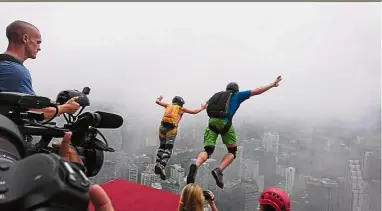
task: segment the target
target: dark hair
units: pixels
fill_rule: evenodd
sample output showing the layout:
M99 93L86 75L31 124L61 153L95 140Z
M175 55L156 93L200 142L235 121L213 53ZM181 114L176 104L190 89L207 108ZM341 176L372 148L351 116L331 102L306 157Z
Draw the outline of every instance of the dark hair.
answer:
M276 211L276 210L273 206L266 204L262 204L261 206L263 207L263 211Z

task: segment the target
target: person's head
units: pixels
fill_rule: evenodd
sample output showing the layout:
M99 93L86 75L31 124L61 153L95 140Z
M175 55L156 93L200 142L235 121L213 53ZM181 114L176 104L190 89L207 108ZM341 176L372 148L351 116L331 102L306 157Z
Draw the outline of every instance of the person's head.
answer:
M6 29L6 35L9 42L8 50L15 51L22 57L24 57L19 59L25 60L29 58L34 59L36 58L38 51L40 51L41 35L38 29L33 25L24 21L17 20L8 25Z
M269 188L268 188L263 191L258 199L260 204L260 211L290 211L290 200L288 194L284 191L278 188L273 187Z
M204 197L202 188L199 185L195 184L189 184L184 187L184 188L181 194L180 200L179 202L178 211L203 211L204 207L205 198Z
M172 101L172 103L180 106L183 107L183 106L185 103L185 102L182 97L178 96L175 96Z
M227 84L226 88L227 92L229 90L234 92L235 93L239 91L239 87L237 83L233 82L232 82L228 84Z

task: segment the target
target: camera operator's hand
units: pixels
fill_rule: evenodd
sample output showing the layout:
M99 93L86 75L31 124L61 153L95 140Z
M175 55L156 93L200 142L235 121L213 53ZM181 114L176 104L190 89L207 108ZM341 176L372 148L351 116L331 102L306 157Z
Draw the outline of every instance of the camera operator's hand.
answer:
M89 190L89 194L90 200L92 203L95 209L95 211L114 211L110 199L104 190L98 185L92 185ZM52 144L53 147L59 149L59 154L65 159L72 162L75 162L83 164L82 160L81 159L78 155L76 151L70 144L70 142L72 134L71 132L66 132L61 142L62 143L56 143Z
M73 97L64 104L59 107L60 113L67 113L72 114L76 112L80 107L80 106L76 101L80 98L78 97Z
M92 203L95 209L95 211L114 211L114 209L113 207L110 199L104 190L98 185L92 185L89 191L89 194L90 200Z
M214 201L215 198L213 192L209 190L207 190L209 195L210 196L208 200L207 200L210 206L212 211L218 211L218 210Z
M58 106L58 111L57 116L59 116L65 113L72 114L76 112L80 107L80 105L75 101L79 99L79 97L73 97L64 104ZM44 119L49 119L55 116L56 114L56 108L54 107L46 107L48 108L40 109L31 109L35 111L44 113Z
M209 193L210 197L208 200L210 203L210 201L214 201L214 194L212 193L213 192L208 190L208 195Z
M62 143L53 143L52 146L53 147L57 149L59 149L59 154L65 159L72 162L76 162L82 164L83 164L82 160L81 159L74 148L70 144L72 133L70 132L66 132L61 142Z

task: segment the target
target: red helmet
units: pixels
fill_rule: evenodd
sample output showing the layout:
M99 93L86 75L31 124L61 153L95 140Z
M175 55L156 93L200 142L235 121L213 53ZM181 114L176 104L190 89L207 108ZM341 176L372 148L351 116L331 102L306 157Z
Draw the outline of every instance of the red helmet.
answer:
M286 192L278 188L272 187L271 187L264 190L258 199L260 204L266 204L270 205L274 207L276 211L290 211L290 201L289 197Z

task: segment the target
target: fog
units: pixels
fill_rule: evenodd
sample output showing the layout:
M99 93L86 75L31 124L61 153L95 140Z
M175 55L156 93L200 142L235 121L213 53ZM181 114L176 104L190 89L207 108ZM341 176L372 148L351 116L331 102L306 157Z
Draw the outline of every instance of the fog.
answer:
M186 107L197 108L215 92L224 89L226 84L232 81L238 82L242 91L271 83L280 73L283 78L281 86L261 96L255 97L242 105L238 115L254 115L265 119L268 115L302 118L336 119L353 121L380 107L381 35L381 9L378 3L277 3L0 3L0 27L3 31L0 42L4 52L7 45L4 28L14 20L24 20L36 25L42 33L42 49L36 60L27 60L26 65L30 69L36 93L54 98L58 92L64 89L81 89L85 86L91 87L91 99L124 104L126 113L144 112L148 118L158 122L162 111L154 102L157 96L163 95L165 101L170 101L174 95L181 95L186 101Z
M42 49L35 60L27 60L25 64L31 72L34 90L39 95L55 98L61 90L90 87L91 110L104 110L124 115L124 124L121 129L105 130L105 135L116 152L105 154L105 162L99 174L92 181L101 184L119 177L150 186L154 183L148 167L154 162L158 145L158 128L164 109L155 104L155 99L162 94L165 102L170 102L174 95L180 95L185 99L187 108L197 108L216 92L225 89L226 84L233 81L237 82L242 90L249 90L271 83L279 75L283 76L280 86L244 102L235 116L233 124L237 133L238 157L225 172L226 190L218 190L212 180L202 188L213 187L219 211L248 210L256 205L256 198L247 193L260 194L262 188L272 186L285 187L292 196L293 211L316 210L331 206L330 210L347 211L359 201L357 188L362 186L351 181L355 175L355 160L361 164L362 178L357 181L369 185L371 189L361 193L370 195L370 202L364 199L357 209L380 211L381 120L381 3L290 3L151 3L0 3L0 46L5 52L7 45L5 30L6 26L17 19L33 23L42 33ZM173 154L168 166L174 164L181 165L187 175L190 162L202 149L203 136L208 117L205 111L197 115L184 117L180 125ZM305 181L327 177L336 181L338 189L329 199L326 192ZM214 169L226 151L219 140L209 166ZM176 182L178 189L170 188L163 182L163 190L180 194L183 184ZM181 181L182 174L168 173L172 181ZM200 171L198 178L210 178L209 171ZM141 180L147 172L149 180ZM236 188L240 182L245 185ZM294 169L292 174L289 167Z

